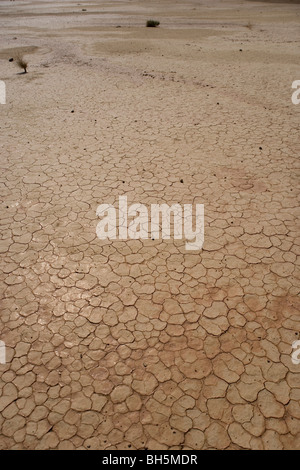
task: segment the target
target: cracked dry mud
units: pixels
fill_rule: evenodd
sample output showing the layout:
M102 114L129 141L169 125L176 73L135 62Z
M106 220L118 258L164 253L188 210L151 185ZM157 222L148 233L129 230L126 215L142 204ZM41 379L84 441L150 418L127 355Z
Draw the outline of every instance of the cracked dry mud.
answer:
M299 108L291 103L291 83L299 77L299 5L216 2L157 2L115 3L113 10L110 2L52 4L1 2L1 78L7 85L7 104L1 107L1 292L0 339L6 343L7 363L0 365L0 448L7 449L300 449L300 366L291 362L292 344L300 335L298 262L299 248L298 206ZM96 237L96 207L103 203L117 204L119 195L127 195L129 203L205 204L205 243L201 252L186 252L184 240L150 240L102 241ZM14 64L7 61L22 46L29 61L28 75L18 75ZM144 28L145 15L161 19L161 28L150 31Z

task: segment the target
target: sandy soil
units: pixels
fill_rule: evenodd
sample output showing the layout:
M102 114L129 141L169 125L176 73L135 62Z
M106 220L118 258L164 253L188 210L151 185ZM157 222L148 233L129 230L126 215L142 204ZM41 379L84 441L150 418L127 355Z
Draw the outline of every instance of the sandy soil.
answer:
M291 103L292 82L299 79L300 7L290 2L206 1L13 1L0 1L0 79L6 82L7 105L0 105L1 148L1 294L0 339L6 343L7 364L0 364L0 448L6 449L300 449L300 365L291 363L292 347L300 332L298 254L299 125L300 107ZM130 203L205 204L205 241L202 252L186 252L184 240L100 241L96 236L96 207L103 203L114 203L125 193ZM28 74L21 74L13 60L20 53L29 61ZM146 19L155 18L162 22L158 29L145 28Z

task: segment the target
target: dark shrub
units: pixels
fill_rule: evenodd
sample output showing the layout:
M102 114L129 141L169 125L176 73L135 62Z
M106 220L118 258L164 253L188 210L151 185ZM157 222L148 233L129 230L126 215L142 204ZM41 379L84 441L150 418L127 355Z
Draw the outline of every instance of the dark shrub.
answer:
M148 20L146 24L147 27L156 27L160 25L160 22L155 20Z

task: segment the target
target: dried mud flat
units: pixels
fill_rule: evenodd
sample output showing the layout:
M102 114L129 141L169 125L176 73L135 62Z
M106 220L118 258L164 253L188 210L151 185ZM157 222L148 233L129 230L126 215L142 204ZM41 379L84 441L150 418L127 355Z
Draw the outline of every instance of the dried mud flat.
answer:
M6 82L7 105L0 105L1 148L1 294L0 339L6 343L7 364L0 364L0 449L300 449L300 365L291 363L292 343L300 337L298 249L299 107L291 103L292 81L299 79L299 5L255 2L161 1L80 2L0 1L0 79ZM186 252L184 240L156 240L100 241L96 236L96 207L102 203L114 203L125 193L130 203L205 204L205 242L201 252ZM29 62L28 74L21 75L13 62L7 60L21 50ZM153 17L162 23L158 29L145 28L145 20Z

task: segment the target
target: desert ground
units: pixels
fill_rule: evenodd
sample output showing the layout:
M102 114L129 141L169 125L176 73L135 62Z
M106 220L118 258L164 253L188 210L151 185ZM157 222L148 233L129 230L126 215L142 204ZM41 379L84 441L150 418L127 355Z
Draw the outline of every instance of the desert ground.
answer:
M264 2L236 0L84 1L0 0L0 79L6 83L6 104L0 104L1 151L1 290L0 339L5 345L6 363L0 364L0 449L300 449L300 364L292 362L293 343L300 339L299 288L299 206L299 128L300 106L292 103L292 81L299 80L300 2ZM100 240L96 234L98 204L116 205L120 195L127 195L129 204L205 204L205 240L202 250L187 252L184 239ZM27 75L16 64L18 54L28 61ZM145 28L148 18L161 21L159 28Z

